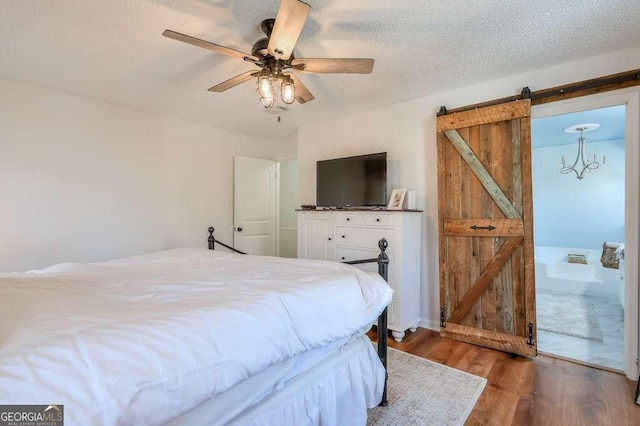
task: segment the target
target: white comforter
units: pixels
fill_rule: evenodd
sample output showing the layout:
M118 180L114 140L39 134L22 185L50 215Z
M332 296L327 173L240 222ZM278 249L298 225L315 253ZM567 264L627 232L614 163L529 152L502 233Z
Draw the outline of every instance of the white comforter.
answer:
M0 404L64 404L67 424L160 424L270 366L308 350L328 344L360 332L371 324L391 299L391 289L381 278L338 263L236 255L218 251L179 249L96 264L61 264L39 271L0 275Z

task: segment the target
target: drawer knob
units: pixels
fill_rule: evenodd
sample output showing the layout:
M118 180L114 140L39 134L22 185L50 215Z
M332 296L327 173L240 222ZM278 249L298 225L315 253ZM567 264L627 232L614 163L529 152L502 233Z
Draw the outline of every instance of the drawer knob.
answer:
M340 258L343 260L345 260L345 257L343 256Z
M342 235L343 240L345 237L345 235Z
M331 237L329 237L328 240L331 241Z
M348 217L345 219L348 221L350 221L350 218Z
M376 218L376 222L380 222L380 219L378 218Z

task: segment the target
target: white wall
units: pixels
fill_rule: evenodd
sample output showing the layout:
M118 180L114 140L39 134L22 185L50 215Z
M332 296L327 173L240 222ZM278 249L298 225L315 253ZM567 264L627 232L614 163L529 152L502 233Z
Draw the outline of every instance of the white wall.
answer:
M295 210L301 206L298 203L298 160L288 160L280 162L279 171L279 192L280 196L279 229L280 243L278 255L282 257L297 258L297 214Z
M612 53L514 76L432 95L382 108L301 127L298 133L298 153L300 177L299 203L315 204L315 164L317 160L382 151L389 152L389 186L417 189L417 207L425 210L423 217L422 253L424 261L422 265L422 315L426 326L437 329L439 310L437 242L437 199L436 112L442 104L452 108L516 94L525 86L529 86L531 91L633 69L640 68L640 48Z
M573 172L563 175L559 173L557 167L563 154L568 165L574 162L578 144L535 148L532 155L534 218L535 216L534 239L536 246L565 247L601 250L604 241L625 242L625 160L624 155L625 143L624 139L604 142L587 142L586 149L589 154L598 153L598 159L602 162L602 154L606 155L608 165L585 174L583 180L578 180Z
M233 155L275 159L295 155L295 144L244 136L193 123L173 119L36 87L0 80L0 230L0 271L18 271L42 267L64 261L95 261L183 246L206 247L207 226L214 225L218 239L231 241L232 212Z

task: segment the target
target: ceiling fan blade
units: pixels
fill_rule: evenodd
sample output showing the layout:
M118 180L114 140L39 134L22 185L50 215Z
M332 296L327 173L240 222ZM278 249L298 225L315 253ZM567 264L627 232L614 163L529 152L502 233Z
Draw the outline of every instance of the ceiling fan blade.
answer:
M297 101L301 104L312 101L315 97L297 77L294 73L286 73L293 80L295 89L295 96Z
M225 81L212 87L207 90L209 91L221 93L227 90L245 82L248 81L259 74L259 71L249 71L244 73L243 73Z
M310 11L310 6L302 1L296 0L282 0L269 41L267 48L268 52L277 59L288 60L291 56L294 47L299 37Z
M199 47L210 50L214 52L223 54L228 56L235 57L242 59L247 58L252 61L258 61L259 59L249 54L230 48L226 47L190 36L167 29L162 34L163 36Z
M305 73L342 73L369 74L373 71L374 59L366 58L361 59L347 58L325 58L321 59L292 59L291 64L295 70Z

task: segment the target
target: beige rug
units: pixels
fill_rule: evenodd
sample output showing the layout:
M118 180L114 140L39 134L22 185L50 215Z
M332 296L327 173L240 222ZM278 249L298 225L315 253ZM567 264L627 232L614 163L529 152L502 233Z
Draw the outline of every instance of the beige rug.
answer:
M388 397L389 405L385 407L377 407L369 411L367 425L385 426L420 425L463 425L476 403L486 384L486 379L458 370L409 354L389 348L388 371Z
M603 336L597 318L594 305L586 297L563 293L540 290L536 290L537 329L555 333L578 337L603 342Z

